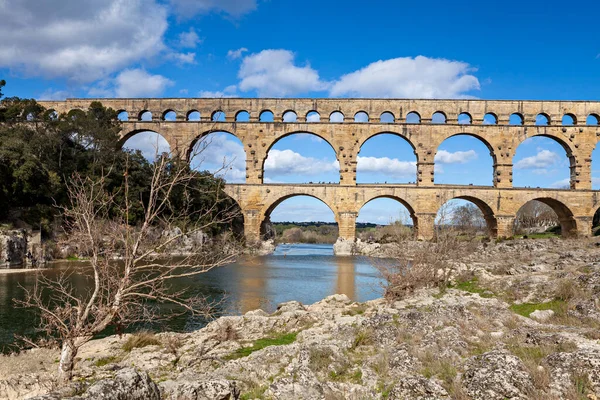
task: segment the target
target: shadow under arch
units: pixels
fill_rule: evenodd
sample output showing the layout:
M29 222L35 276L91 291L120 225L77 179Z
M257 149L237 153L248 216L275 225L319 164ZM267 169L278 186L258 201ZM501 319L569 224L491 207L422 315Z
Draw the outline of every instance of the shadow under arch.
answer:
M565 204L558 200L547 197L536 197L528 200L521 205L517 211L518 212L524 206L531 201L535 200L547 205L555 212L559 220L561 228L561 237L574 237L578 235L577 223L571 210Z
M416 237L418 233L418 217L417 217L413 207L405 200L397 196L393 195L389 195L383 194L385 195L377 195L366 200L360 207L357 214L360 214L360 211L368 204L378 199L383 199L381 198L390 199L396 201L405 207L408 211L411 219L413 223L413 235Z
M561 146L565 151L567 157L569 161L570 177L570 189L575 189L576 171L576 166L577 162L575 154L573 150L569 144L559 136L552 135L545 133L534 133L529 135L521 140L519 137L519 143L515 149L512 157L511 162L514 166L514 159L520 146L527 140L536 137L541 137L548 138L553 140Z
M261 240L265 240L273 237L269 232L270 217L272 212L282 203L287 200L296 197L306 196L318 200L322 203L332 212L335 221L339 228L339 223L337 209L329 204L318 196L314 194L308 193L296 192L298 193L293 193L282 196L263 208L263 211L260 216L261 217L260 230L260 236Z
M265 174L265 164L270 152L275 144L287 137L298 134L306 134L315 136L321 139L330 146L335 155L336 161L340 162L338 155L338 153L335 148L329 140L325 137L315 132L307 131L299 130L301 131L295 131L286 133L280 136L275 139L269 144L265 153L265 156L262 161L261 168L261 174L263 181Z
M487 230L490 237L496 238L498 234L498 229L497 220L495 214L493 210L487 202L478 198L473 196L464 195L462 196L456 196L445 201L440 207L437 212L447 203L452 200L458 199L468 201L472 203L479 208L483 215L484 219L486 223Z

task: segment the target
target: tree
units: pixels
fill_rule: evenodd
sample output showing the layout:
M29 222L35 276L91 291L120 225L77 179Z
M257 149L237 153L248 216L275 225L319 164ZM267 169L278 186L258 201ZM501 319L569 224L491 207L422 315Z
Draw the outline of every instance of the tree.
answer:
M450 213L450 217L452 225L466 233L471 233L473 234L485 228L486 224L484 217L480 209L474 204L468 203L454 208Z
M4 97L3 96L2 92L2 88L4 87L6 83L5 80L0 80L0 98Z
M173 292L168 284L175 279L192 277L233 261L238 249L233 242L205 244L197 244L187 256L179 260L167 258L161 262L157 259L186 235L209 231L214 225L227 224L237 216L237 210L232 207L222 207L222 202L226 200L219 188L203 184L203 175L190 170L188 166L162 156L151 167L152 172L146 199L131 191L129 165L125 164L123 182L119 190L110 189L112 170L104 171L97 177L85 177L75 172L67 186L69 204L61 208L67 225L69 243L77 243L88 256L93 284L90 291L84 293L69 285L66 274L54 280L40 275L34 289L27 292L24 300L19 302L20 306L31 307L39 311L42 329L48 337L54 338L60 343L61 353L58 369L60 379L65 382L71 379L76 357L80 347L113 324L124 327L136 322L156 320L151 308L158 303L169 303L179 307L180 311L208 316L211 308L206 300L183 291ZM136 226L130 224L130 213L140 207L144 214ZM200 208L193 204L192 198L207 196L212 200ZM179 215L185 215L187 222L183 231L178 227ZM178 206L173 203L175 193L184 200ZM48 300L41 296L43 292L52 294ZM122 263L115 262L114 257L121 257Z
M515 221L515 232L521 232L533 229L546 229L560 224L558 217L552 208L546 204L536 200L533 200L526 203L517 213Z

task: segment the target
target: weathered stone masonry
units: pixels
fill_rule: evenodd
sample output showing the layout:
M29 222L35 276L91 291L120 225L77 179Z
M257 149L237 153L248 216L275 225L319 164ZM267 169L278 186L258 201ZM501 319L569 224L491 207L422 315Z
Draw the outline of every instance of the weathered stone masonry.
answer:
M297 195L309 195L324 201L335 214L342 238L354 240L356 216L363 205L376 197L389 197L399 200L410 210L419 238L427 239L433 237L433 222L439 207L452 198L463 198L474 202L483 212L492 235L510 236L516 212L527 201L537 199L551 206L560 218L564 234L590 235L593 215L600 205L599 192L591 190L591 156L600 135L600 102L572 101L406 100L362 99L98 99L104 104L128 115L129 120L123 123L121 143L141 131L155 131L165 138L173 151L186 158L198 139L213 131L226 131L241 139L246 153L246 184L227 185L227 191L239 204L244 214L247 239L252 242L260 240L260 227L275 206L285 199ZM281 138L298 132L307 132L319 136L332 146L340 164L340 183L327 185L299 184L284 185L263 183L264 163L270 148ZM417 175L415 184L391 185L356 185L357 156L363 143L381 132L395 134L407 140L414 149L417 160ZM512 161L519 144L532 136L544 136L556 140L565 150L570 161L571 177L570 190L512 188ZM438 147L445 139L457 135L470 135L482 141L490 151L495 166L489 187L434 185L434 158ZM40 101L46 108L61 112L87 108L92 99L69 99L62 102ZM261 122L260 117L265 110L273 113L273 122ZM432 117L438 111L446 119L444 124L432 123ZM330 122L330 115L336 112L343 113L343 122ZM307 122L309 112L319 112L320 122ZM295 122L283 122L283 115L288 112L295 112ZM382 123L380 118L383 113L392 113L394 122ZM355 115L360 112L368 114L368 122L356 122ZM200 112L200 121L188 121L193 111ZM536 118L540 115L548 121L548 125L536 125ZM152 114L152 121L141 121L141 115L147 112ZM175 113L175 121L165 121L168 112ZM239 121L244 111L248 114L248 121ZM510 124L511 115L519 120L520 124ZM565 115L574 124L562 125ZM458 122L461 114L468 120L468 124ZM410 112L414 119L406 120ZM589 118L593 124L585 124Z

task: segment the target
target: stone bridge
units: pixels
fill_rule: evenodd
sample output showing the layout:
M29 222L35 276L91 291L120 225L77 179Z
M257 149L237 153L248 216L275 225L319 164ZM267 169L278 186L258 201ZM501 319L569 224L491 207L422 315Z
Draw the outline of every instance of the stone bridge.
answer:
M420 238L427 239L433 236L433 222L438 209L448 200L455 198L470 200L482 210L492 236L510 236L516 211L528 201L537 199L551 206L559 217L565 235L590 235L593 215L600 205L597 192L591 190L591 169L592 155L600 136L600 102L580 101L497 101L475 100L319 99L262 99L97 99L105 105L119 111L123 124L120 144L139 132L152 131L161 134L170 145L171 151L188 158L198 140L213 132L224 131L240 138L246 153L246 184L227 184L227 191L239 204L244 214L247 239L251 242L259 240L261 224L281 201L296 195L308 195L320 199L333 210L340 229L340 237L354 240L356 216L362 206L374 198L385 197L397 199L408 208ZM295 133L310 133L323 139L333 148L340 165L340 183L324 185L305 184L285 185L263 183L264 164L270 149L279 139ZM383 133L394 134L404 139L413 147L417 160L417 174L414 184L398 185L356 185L357 157L363 144L370 138ZM533 136L543 136L553 139L564 148L570 163L570 190L512 188L513 157L520 143ZM493 174L490 178L490 186L435 185L434 180L434 158L440 144L446 139L458 135L467 135L477 138L486 145L493 160ZM86 108L93 99L69 99L65 101L39 101L44 106L59 113Z

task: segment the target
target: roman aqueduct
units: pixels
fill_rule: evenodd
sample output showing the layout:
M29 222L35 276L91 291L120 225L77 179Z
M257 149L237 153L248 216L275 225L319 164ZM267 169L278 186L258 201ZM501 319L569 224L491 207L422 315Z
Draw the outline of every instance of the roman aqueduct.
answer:
M384 197L396 199L408 208L419 239L433 238L435 218L439 208L448 200L458 198L472 201L483 211L491 236L512 236L513 223L518 209L530 200L538 200L550 206L559 217L564 235L591 235L593 217L600 204L600 192L591 189L592 154L600 137L600 102L574 101L405 100L358 99L97 99L126 116L121 134L121 144L139 132L152 131L164 136L172 150L187 158L196 142L207 134L218 131L228 132L242 140L246 155L246 184L227 184L226 191L239 205L244 215L245 235L250 243L261 239L261 226L274 208L284 200L297 195L307 195L322 200L333 211L337 221L341 238L351 240L355 239L355 222L361 207L373 199ZM313 134L325 140L334 150L340 166L340 184L267 184L263 183L264 165L269 150L281 138L300 132ZM417 176L414 184L356 184L357 157L362 145L370 138L383 133L399 135L411 145L417 158ZM570 163L570 189L512 188L513 157L519 144L534 135L552 138L564 148ZM446 139L457 135L469 135L482 141L487 147L493 160L493 175L489 186L441 185L434 183L434 158L439 145ZM65 101L39 101L43 106L60 113L87 108L93 99L69 99ZM273 120L265 123L261 117L266 112L272 114Z

